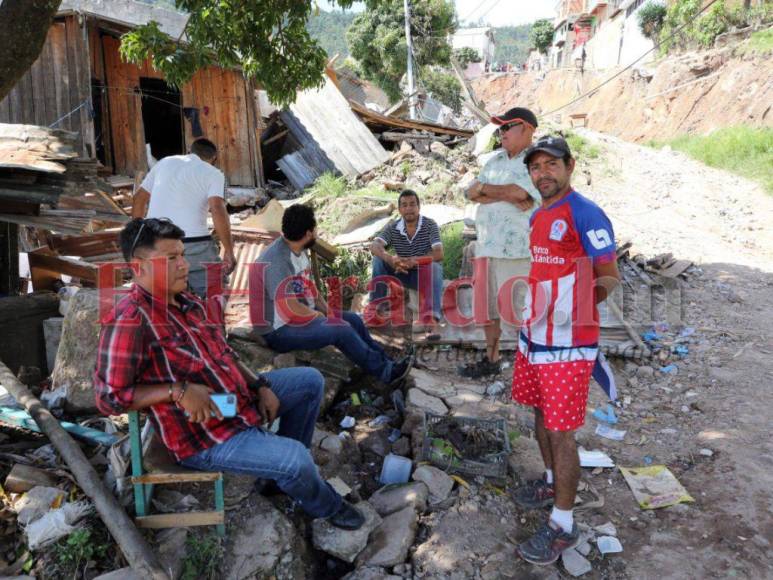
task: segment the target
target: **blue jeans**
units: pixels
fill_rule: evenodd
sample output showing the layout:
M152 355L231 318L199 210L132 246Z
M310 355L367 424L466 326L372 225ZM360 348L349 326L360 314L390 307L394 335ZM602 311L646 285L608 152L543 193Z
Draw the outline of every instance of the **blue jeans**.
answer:
M436 320L441 320L441 314L443 283L443 271L441 262L431 262L431 294L425 291L420 293L420 316L423 321L430 312ZM404 287L417 290L419 285L419 268L415 268L406 273L395 273L395 270L382 259L374 256L372 264L372 279L381 276L392 276L399 280ZM370 295L371 302L386 296L387 284L379 281Z
M384 350L371 336L360 316L351 312L338 312L340 319L332 322L325 318L317 318L302 326L285 325L263 336L270 349L280 352L288 352L294 350L317 350L331 345L336 347L354 363L368 373L386 383L390 381L393 363Z
M315 368L298 367L275 370L264 374L280 403L280 426L277 434L256 427L241 431L226 441L180 461L185 467L206 471L220 471L251 475L264 479L274 480L282 491L299 503L306 512L313 517L329 517L338 511L342 502L341 496L320 476L309 449L324 390L324 378Z

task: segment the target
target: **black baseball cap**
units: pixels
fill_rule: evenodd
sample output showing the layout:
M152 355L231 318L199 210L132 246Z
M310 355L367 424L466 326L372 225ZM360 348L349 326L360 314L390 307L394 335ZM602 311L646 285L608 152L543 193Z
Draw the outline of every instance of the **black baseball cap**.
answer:
M521 121L529 125L534 128L538 127L537 117L533 112L525 108L515 107L500 115L490 117L491 123L500 126L517 121Z
M524 163L528 165L530 157L537 152L544 152L556 158L562 158L568 155L571 156L571 151L567 142L563 137L557 136L548 136L542 137L530 147L526 151L524 155Z

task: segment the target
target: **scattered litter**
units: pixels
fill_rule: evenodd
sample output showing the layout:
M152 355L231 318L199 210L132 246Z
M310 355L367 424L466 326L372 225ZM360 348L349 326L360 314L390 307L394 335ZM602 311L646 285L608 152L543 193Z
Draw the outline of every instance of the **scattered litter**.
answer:
M694 500L667 467L662 465L654 465L646 467L632 468L619 467L640 506L644 509L653 509L670 506L683 502L693 502Z
M368 426L372 427L376 427L388 424L392 419L387 415L378 415L374 420L369 421Z
M617 536L617 531L615 526L611 522L607 522L599 526L595 526L592 528L600 534L610 536Z
M593 413L593 417L600 421L611 424L615 424L619 421L615 414L614 407L612 404L607 404L606 411L599 409L595 409Z
M408 481L410 476L412 463L410 459L390 453L385 457L379 480L384 485L399 483L404 483Z
M647 342L653 342L664 339L663 338L663 336L654 331L648 331L642 335L643 340Z
M610 536L599 536L597 539L597 546L601 554L604 555L610 553L619 553L623 551L623 548L620 542L616 537Z
M678 368L676 364L669 364L669 365L661 367L660 370L662 373L669 374L677 374L678 372Z
M702 448L699 452L701 456L710 457L712 457L714 453L711 449L706 448Z
M627 431L623 430L619 430L613 429L605 425L599 424L595 431L596 434L604 438L616 441L622 441L624 438Z
M357 393L352 393L351 396L351 402L353 406L360 406L361 402L359 397Z
M642 459L646 466L647 465L651 465L653 462L653 458L650 456L646 456Z
M676 345L673 349L673 353L677 355L677 356L684 357L688 355L689 353L689 347L686 345Z
M92 506L85 501L64 504L61 508L50 511L27 526L25 530L28 546L32 551L70 534L76 529L75 525L79 520L92 511Z
M600 467L614 467L615 465L612 459L605 453L599 450L593 450L589 451L579 446L580 467L587 467L591 468Z
M668 331L669 329L669 324L665 322L659 322L661 323L656 323L653 327L654 331L658 333L664 333Z
M345 497L350 494L352 490L341 478L336 476L332 478L327 480L327 481L340 496Z
M693 335L696 331L697 330L693 327L686 327L681 330L678 337L682 338L686 338Z
M66 388L64 385L52 390L47 390L42 393L40 397L41 402L50 410L62 409L66 400Z
M345 429L349 429L354 427L356 423L356 421L353 417L349 416L345 416L340 422L340 426Z
M26 526L35 520L41 517L52 509L60 507L65 495L64 491L60 489L52 487L36 486L20 498L15 504L14 508L17 513L17 520L22 526Z
M470 486L468 482L461 477L457 475L451 475L450 477L456 482L460 485L467 489L470 489Z
M592 567L589 561L574 548L570 548L563 551L561 555L562 564L567 572L574 577L579 577L592 571Z
M492 396L497 396L502 393L505 389L505 384L501 381L496 381L489 385L486 390L487 395Z
M339 439L344 440L352 438L350 433L346 431L343 431L338 434Z
M388 437L389 442L392 443L396 442L401 436L402 434L401 430L396 428L393 428L390 433Z

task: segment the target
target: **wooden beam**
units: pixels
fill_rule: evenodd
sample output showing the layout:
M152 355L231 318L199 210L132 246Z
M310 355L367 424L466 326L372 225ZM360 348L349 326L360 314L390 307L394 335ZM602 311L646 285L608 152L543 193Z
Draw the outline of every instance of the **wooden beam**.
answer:
M134 518L138 527L148 529L155 529L175 527L203 526L225 524L224 512L211 511L209 512L192 512L178 513L160 514L138 517Z
M222 474L218 472L185 471L178 473L173 472L165 473L149 473L131 478L132 484L168 484L184 482L212 482L221 478Z
M0 222L0 296L15 295L19 293L19 266L18 225L6 222Z
M131 567L143 577L155 580L168 580L168 576L159 562L157 557L114 496L104 485L101 479L79 446L67 433L52 414L29 391L13 374L4 363L0 362L0 382L16 400L21 405L26 409L66 462L81 489L93 502L97 511Z

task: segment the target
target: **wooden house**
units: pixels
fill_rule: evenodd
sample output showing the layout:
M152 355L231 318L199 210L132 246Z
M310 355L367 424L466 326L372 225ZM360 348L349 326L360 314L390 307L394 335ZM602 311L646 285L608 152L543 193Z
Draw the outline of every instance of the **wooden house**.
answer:
M120 36L138 25L155 19L167 34L176 38L182 36L187 16L131 0L64 0L51 27L41 55L8 96L0 102L0 122L39 125L78 132L82 155L86 158L97 158L113 174L133 177L148 170L147 143L154 158L187 152L192 141L199 137L207 137L219 148L218 166L225 174L228 186L249 188L263 185L260 145L260 118L254 85L237 70L214 66L197 72L189 83L179 89L166 83L162 75L148 63L138 66L124 62L119 54Z

